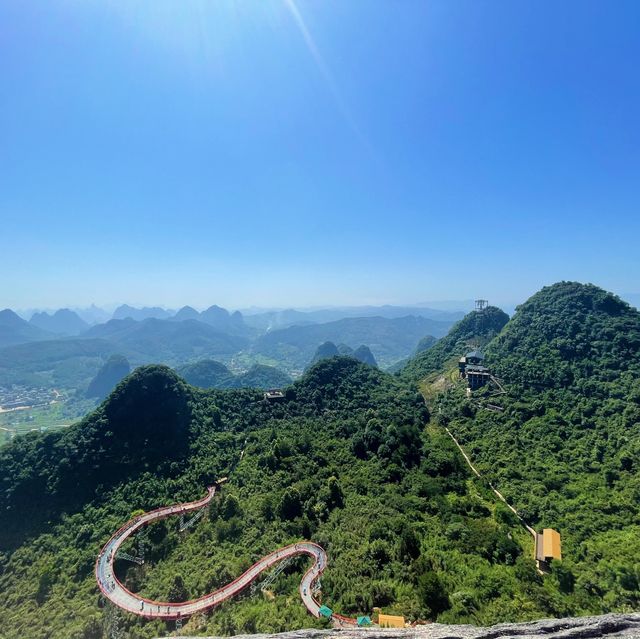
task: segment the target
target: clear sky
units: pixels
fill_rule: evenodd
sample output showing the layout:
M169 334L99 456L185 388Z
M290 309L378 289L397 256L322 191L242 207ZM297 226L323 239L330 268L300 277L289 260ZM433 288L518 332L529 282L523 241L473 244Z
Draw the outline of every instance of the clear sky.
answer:
M640 256L640 1L408 0L136 0L5 0L0 6L0 308L111 303L208 306L357 304L485 297L500 304L524 299L540 287L561 279L588 280L619 293L639 291Z

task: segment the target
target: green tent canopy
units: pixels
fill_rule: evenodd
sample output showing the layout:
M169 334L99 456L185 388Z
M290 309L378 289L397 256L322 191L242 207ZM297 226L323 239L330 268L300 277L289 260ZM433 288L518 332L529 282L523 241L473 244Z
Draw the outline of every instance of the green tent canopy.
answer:
M357 617L357 625L361 627L364 626L371 626L372 622L369 616L361 616Z
M319 611L318 611L320 615L327 618L331 618L333 612L331 609L324 605L322 605L319 609Z

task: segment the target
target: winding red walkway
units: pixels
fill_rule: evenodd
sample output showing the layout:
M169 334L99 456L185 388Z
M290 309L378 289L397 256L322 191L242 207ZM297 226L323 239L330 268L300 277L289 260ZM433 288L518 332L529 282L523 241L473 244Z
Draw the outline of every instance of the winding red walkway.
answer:
M176 603L149 600L131 592L119 581L115 573L113 564L119 549L128 537L145 525L171 516L185 513L205 507L215 495L217 486L208 487L207 495L202 499L192 502L159 508L131 519L112 536L99 553L95 566L95 576L102 594L115 605L129 612L146 618L171 620L180 619L208 610L228 599L237 595L267 570L282 560L298 555L309 555L315 560L312 565L303 576L299 588L300 596L307 610L315 617L319 617L320 605L312 595L312 586L325 569L327 562L327 556L323 548L313 542L303 541L283 547L263 557L235 580L212 593L194 600ZM357 620L334 614L334 623L353 625Z

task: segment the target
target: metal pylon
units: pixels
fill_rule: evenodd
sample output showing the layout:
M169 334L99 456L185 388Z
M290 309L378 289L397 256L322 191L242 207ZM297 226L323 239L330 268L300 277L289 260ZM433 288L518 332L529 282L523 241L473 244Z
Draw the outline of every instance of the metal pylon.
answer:
M123 551L119 551L116 555L116 559L121 559L135 563L139 565L144 564L144 557L136 557L127 553Z
M256 592L258 588L263 592L271 585L275 582L276 579L283 571L293 560L293 557L289 557L278 564L274 570L258 585L254 582L251 588L252 593Z
M139 533L137 541L138 549L138 556L144 563L145 556L145 552L147 544L146 529L142 528Z
M109 639L125 639L125 634L124 621L120 613L120 609L116 606L112 605L109 601L105 601L103 630L104 628L104 635Z
M181 515L180 521L179 532L183 532L188 529L195 525L199 519L203 517L207 509L204 508L200 510L187 521L184 521L184 515Z

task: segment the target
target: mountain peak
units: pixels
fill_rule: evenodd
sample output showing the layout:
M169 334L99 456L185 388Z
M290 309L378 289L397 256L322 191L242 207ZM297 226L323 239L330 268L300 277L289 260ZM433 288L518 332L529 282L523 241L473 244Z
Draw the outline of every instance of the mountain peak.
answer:
M4 308L6 309L0 311L0 323L2 326L13 327L18 327L27 324L26 320L23 319L12 310L8 308Z
M560 282L542 289L517 308L516 313L501 333L486 349L487 363L507 382L556 388L570 385L580 379L606 379L608 375L619 375L620 371L638 367L640 363L640 313L617 296L594 285L575 282Z
M117 354L112 354L100 369L89 385L86 394L87 397L95 397L99 399L105 398L124 377L130 373L130 366L129 362L124 356Z
M353 352L352 356L359 361L374 367L377 367L377 362L374 356L369 347L365 345L361 345Z
M52 315L46 312L34 313L29 323L44 330L63 335L77 335L89 328L88 323L81 319L77 313L67 308L63 308L56 311Z
M340 353L336 345L331 341L325 341L324 343L320 344L317 348L313 357L311 361L311 365L312 365L323 359L325 359L340 355Z
M190 306L185 305L174 315L172 319L179 321L183 321L189 319L200 319L200 314L197 310Z

